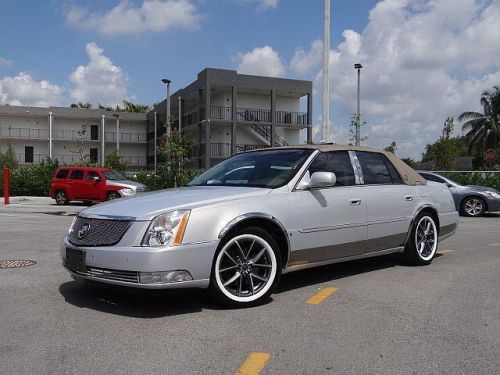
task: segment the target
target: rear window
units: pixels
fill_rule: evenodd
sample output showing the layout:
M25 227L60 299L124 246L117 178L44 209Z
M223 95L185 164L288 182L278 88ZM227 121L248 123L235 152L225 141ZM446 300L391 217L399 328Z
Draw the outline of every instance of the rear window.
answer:
M55 177L58 179L63 179L67 178L68 174L69 171L66 169L62 169L58 171Z
M70 178L75 180L79 180L83 179L84 171L82 170L73 170Z
M400 177L393 165L390 162L383 154L377 153L356 151L356 154L360 163L364 179L364 184L401 184L402 182Z

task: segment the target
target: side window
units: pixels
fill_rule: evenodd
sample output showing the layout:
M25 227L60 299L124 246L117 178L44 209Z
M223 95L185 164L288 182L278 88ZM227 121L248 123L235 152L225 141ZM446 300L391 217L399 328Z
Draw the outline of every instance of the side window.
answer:
M68 170L66 169L62 169L57 172L56 177L58 179L64 179L66 178L68 174Z
M309 172L311 175L315 172L323 171L335 173L337 181L335 185L342 186L349 186L355 184L355 180L353 168L347 151L335 151L333 152L322 152L314 159L309 168Z
M91 180L96 177L100 178L100 177L99 173L98 173L94 171L88 171L87 174L87 179L90 180Z
M77 180L81 180L83 179L84 171L82 170L73 170L71 174L70 179Z
M430 174L423 174L425 173L421 174L424 178L430 181L432 181L440 183L444 183L445 181L438 177Z
M394 168L391 163L386 162L385 157L383 154L372 152L361 152L357 151L356 154L362 169L365 184L386 184L399 183L394 180L394 182L387 164L390 164ZM402 180L399 177L399 182ZM397 175L396 171L393 172Z

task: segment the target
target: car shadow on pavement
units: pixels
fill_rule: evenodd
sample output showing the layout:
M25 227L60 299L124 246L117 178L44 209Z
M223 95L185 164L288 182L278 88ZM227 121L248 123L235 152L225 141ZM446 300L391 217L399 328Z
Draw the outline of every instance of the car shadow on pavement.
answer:
M336 280L359 274L363 274L396 266L401 265L401 261L397 254L382 256L328 265L307 269L283 275L280 284L275 292L277 294L304 287L319 284Z
M137 290L126 288L120 288L100 286L89 284L79 281L71 281L60 285L59 290L65 301L79 308L85 308L99 311L111 314L139 318L155 318L176 315L180 315L199 312L205 309L215 309L219 308L211 302L204 291L196 290L161 291Z

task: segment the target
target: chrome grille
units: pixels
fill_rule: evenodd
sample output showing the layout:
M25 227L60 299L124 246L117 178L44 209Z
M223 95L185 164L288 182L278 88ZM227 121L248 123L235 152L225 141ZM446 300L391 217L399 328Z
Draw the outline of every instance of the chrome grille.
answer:
M117 281L121 281L133 283L139 283L138 273L133 271L126 271L105 269L88 267L87 270L87 275L98 278Z
M69 240L73 245L80 246L112 246L119 242L131 224L131 220L118 220L96 219L77 217L73 225L69 234Z

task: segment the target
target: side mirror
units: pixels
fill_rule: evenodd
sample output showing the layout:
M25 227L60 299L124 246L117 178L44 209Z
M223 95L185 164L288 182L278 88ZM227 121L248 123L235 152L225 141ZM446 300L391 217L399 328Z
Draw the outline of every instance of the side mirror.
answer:
M92 179L93 180L96 182L100 181L102 179L98 176L93 176Z
M336 177L335 173L331 172L316 172L312 174L310 182L310 188L319 188L323 187L334 186L336 183Z

